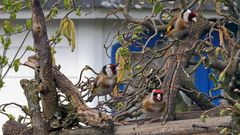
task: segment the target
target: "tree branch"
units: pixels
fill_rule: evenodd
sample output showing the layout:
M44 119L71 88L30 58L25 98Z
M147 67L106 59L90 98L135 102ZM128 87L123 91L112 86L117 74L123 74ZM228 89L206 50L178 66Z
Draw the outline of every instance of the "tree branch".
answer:
M47 36L47 32L45 20L43 12L39 0L33 0L31 1L32 11L32 30L34 41L34 46L36 47L37 51L38 52L36 52L39 65L39 73L35 71L35 75L40 77L38 79L39 83L38 90L41 94L42 103L43 107L44 114L46 118L47 119L51 117L56 111L58 107L57 96L56 88L54 82L53 83L52 63L51 54L48 37Z
M103 132L102 130L90 128L86 128L73 130L65 130L51 133L51 135L70 135L68 134L75 135L79 135L79 133L86 135L98 134L99 135L112 135L110 134L119 135L125 135L130 134L145 135L149 134L154 135L165 134L169 134L173 135L178 134L207 134L217 134L220 132L221 128L218 127L221 126L228 126L229 123L231 119L229 116L225 116L227 117L218 117L208 118L205 123L201 122L200 119L181 120L177 121L170 121L163 125L159 123L155 123L138 125L132 125L118 126L114 128L114 131L109 131Z
M150 19L143 19L133 18L133 17L129 15L129 10L132 0L125 0L124 2L125 6L123 10L123 14L124 16L130 23L141 24L148 28L149 29L154 30L155 28L155 27L152 23L151 25L151 21L148 20ZM164 25L158 25L160 26L156 26L159 31L162 30L163 30L167 27Z
M29 110L31 115L31 119L33 130L33 135L37 135L41 134L44 135L48 135L48 131L44 122L41 114L40 109L39 101L40 99L37 92L37 84L35 80L30 80L30 81L26 79L22 79L20 82L21 85L24 90L24 93L27 99Z
M81 97L81 95L78 90L76 86L66 77L59 71L57 70L52 70L54 71L56 86L65 94L70 97L70 100L72 104L76 109L76 112L78 116L80 122L82 122L85 124L93 126L102 127L106 127L113 126L113 124L111 116L108 115L97 110L92 109L88 107L87 107L85 103Z
M79 121L87 125L89 125L97 127L103 127L112 128L113 124L112 118L111 116L99 111L88 107L83 100L79 91L77 87L64 75L57 69L53 68L54 80L56 84L56 87L62 92L69 97L71 103L74 107L76 109L76 113L79 119ZM36 58L35 60L32 56L31 59L29 57L28 61L24 65L34 69L37 67L36 64Z

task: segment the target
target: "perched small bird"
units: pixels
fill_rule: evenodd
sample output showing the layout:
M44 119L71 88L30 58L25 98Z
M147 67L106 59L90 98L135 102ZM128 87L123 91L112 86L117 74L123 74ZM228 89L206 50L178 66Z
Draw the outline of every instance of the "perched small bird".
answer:
M166 37L169 37L167 38L173 39L181 37L183 35L184 35L183 31L187 29L185 28L188 28L191 22L197 22L196 18L197 16L194 12L189 9L186 9L184 10L177 15L172 18L169 22L165 31Z
M101 71L97 76L94 81L93 88L91 92L91 96L85 101L87 102L91 102L94 98L96 96L103 96L111 93L115 86L117 81L117 66L114 64L108 64L104 66L103 67Z
M142 103L143 107L142 110L144 114L153 118L154 117L160 117L164 111L166 107L166 101L163 100L164 92L164 91L159 89L155 89L153 90L152 90L151 94L146 97L143 101Z

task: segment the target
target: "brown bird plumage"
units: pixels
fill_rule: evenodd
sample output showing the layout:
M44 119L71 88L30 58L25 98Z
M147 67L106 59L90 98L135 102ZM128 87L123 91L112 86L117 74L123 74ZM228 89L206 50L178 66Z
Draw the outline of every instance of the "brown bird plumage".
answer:
M182 33L180 33L187 29L188 28L191 22L196 22L196 14L189 9L187 9L183 11L177 15L172 18L169 22L165 31L166 37L171 38L169 39L174 39L180 37Z
M103 67L101 71L97 76L94 81L93 88L91 92L91 96L85 101L87 102L91 102L94 98L96 96L103 96L111 93L114 88L115 84L116 86L117 76L117 69L116 65L112 64L108 64Z
M143 105L143 110L142 108L143 113L147 115L148 116L154 117L159 116L157 117L161 116L164 111L166 107L166 101L163 100L163 96L164 94L163 90L153 90L150 95L149 95L144 99L142 103Z

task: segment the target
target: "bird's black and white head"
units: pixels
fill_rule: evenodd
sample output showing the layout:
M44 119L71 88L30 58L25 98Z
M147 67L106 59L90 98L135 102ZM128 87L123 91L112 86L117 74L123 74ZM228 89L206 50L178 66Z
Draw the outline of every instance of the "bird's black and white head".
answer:
M118 69L117 65L113 64L109 64L105 65L102 69L102 71L106 76L111 77L116 76L117 75L117 71Z
M155 89L153 90L152 91L150 97L150 102L159 102L163 101L163 99L164 91L160 89Z
M189 9L185 9L182 13L182 19L187 23L194 22L198 21L196 19L197 15L192 11Z

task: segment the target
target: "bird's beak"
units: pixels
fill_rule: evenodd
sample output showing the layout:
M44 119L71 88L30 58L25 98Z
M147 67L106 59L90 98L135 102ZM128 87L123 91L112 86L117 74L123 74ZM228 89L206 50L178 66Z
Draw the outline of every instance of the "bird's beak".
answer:
M116 69L117 71L121 69L119 68L118 66Z
M158 94L157 97L158 100L161 100L161 94Z
M196 17L192 18L192 20L195 24L197 22Z

